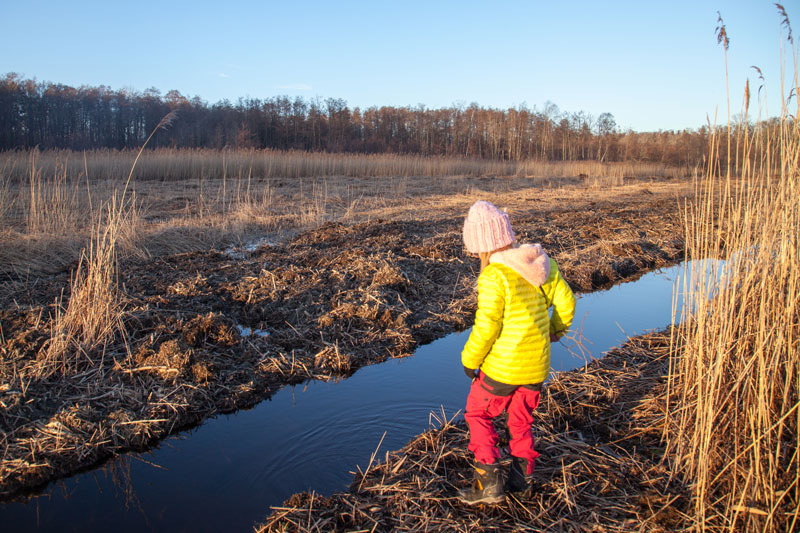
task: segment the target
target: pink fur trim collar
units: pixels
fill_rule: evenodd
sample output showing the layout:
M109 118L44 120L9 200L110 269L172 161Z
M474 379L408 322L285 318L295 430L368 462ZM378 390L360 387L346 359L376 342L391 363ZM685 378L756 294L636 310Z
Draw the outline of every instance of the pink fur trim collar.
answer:
M550 263L549 256L545 253L540 244L526 244L500 252L493 253L490 258L490 263L497 263L505 265L514 270L530 283L535 286L540 286L544 284L548 278L550 273Z

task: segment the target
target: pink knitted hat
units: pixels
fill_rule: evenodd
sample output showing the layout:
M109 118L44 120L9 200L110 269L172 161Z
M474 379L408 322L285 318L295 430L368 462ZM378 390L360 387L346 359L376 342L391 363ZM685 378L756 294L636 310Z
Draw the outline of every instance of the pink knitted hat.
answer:
M508 215L489 202L480 200L472 205L465 221L463 231L463 240L468 251L472 253L491 252L497 250L513 243L515 236Z

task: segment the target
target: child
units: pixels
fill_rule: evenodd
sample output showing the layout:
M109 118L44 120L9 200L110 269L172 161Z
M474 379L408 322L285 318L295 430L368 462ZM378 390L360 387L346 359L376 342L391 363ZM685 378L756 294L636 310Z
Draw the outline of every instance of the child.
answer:
M575 298L569 286L560 274L555 261L549 258L539 244L518 246L507 214L485 201L477 201L470 209L463 228L464 244L470 253L480 255L481 270L478 280L478 307L473 328L462 352L462 363L467 376L473 380L466 406L465 417L469 427L470 440L469 447L475 458L475 475L471 487L459 491L459 499L467 503L498 503L504 499L504 487L499 463L498 437L491 420L507 410L512 464L505 490L520 491L530 486L535 460L540 455L534 450L531 426L533 421L532 412L538 406L542 385L550 371L550 343L559 339L568 329L574 316ZM547 311L553 305L552 319Z

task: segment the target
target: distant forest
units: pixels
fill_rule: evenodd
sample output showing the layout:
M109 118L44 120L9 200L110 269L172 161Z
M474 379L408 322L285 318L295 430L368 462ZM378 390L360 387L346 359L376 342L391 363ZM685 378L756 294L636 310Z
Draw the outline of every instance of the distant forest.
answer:
M243 148L363 153L392 153L458 156L504 160L578 160L658 162L671 165L695 166L707 153L708 129L648 132L620 131L612 114L606 112L596 117L584 112L564 112L548 101L542 109L524 107L497 109L471 104L430 110L424 106L349 108L345 100L334 98L307 100L299 97L241 98L235 103L225 100L210 105L198 97L188 98L173 90L163 95L155 88L142 92L83 86L76 88L57 83L39 82L11 73L0 78L0 150L24 148L115 149L138 148L166 114L177 110L177 117L170 128L153 138L150 147L209 148Z

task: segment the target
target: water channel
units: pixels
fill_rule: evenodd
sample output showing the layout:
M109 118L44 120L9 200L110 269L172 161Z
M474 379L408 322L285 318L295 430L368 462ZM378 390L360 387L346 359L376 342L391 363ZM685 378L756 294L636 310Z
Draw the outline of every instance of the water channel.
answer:
M247 531L293 493L312 489L324 495L347 489L357 464L365 468L379 444L378 460L388 451L399 449L416 435L429 428L431 411L451 417L463 408L469 384L460 366L460 351L470 331L456 333L419 348L413 356L363 368L341 382L311 382L302 386L288 387L253 408L210 419L198 427L170 438L148 453L124 455L105 466L55 483L26 503L11 502L0 504L0 521L5 531L169 531ZM581 330L585 357L598 357L630 336L667 326L671 321L673 287L682 270L682 265L647 274L637 280L579 297L574 327ZM584 360L573 340L553 344L552 370L563 371L583 366Z

